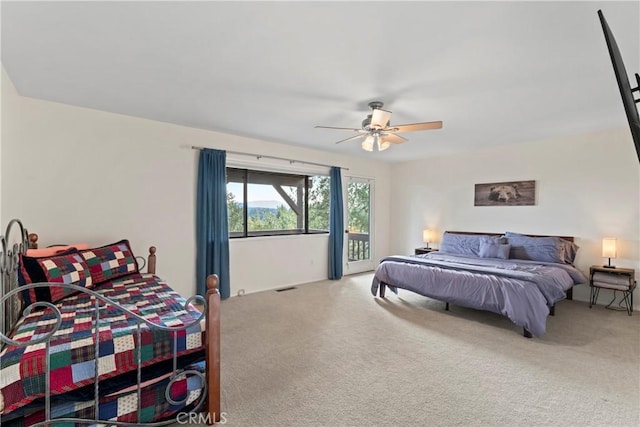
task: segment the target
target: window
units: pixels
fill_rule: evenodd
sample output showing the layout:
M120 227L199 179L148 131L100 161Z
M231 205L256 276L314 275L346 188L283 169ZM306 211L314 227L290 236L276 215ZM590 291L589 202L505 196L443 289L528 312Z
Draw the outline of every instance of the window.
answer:
M329 232L329 177L286 174L231 168L227 168L227 201L229 224L229 234L230 238L275 235L308 234Z

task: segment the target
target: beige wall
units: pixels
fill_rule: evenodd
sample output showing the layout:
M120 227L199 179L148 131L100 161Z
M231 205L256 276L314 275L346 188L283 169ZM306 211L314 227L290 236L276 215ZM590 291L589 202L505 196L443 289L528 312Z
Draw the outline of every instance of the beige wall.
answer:
M3 67L1 68L0 91L1 95L0 108L0 234L4 234L6 225L2 213L2 151L3 141L8 138L11 131L11 124L13 120L16 104L13 100L15 99L17 95L14 87L8 78Z
M628 127L615 130L485 149L461 155L416 161L393 165L392 205L392 223L394 227L391 244L392 252L408 253L421 243L421 230L426 227L434 228L441 235L444 230L457 230L499 232L511 231L536 234L573 235L581 248L576 261L576 266L586 273L592 264L601 264L606 261L601 256L601 238L609 236L617 237L619 257L614 264L636 269L636 276L640 278L640 170ZM537 188L537 202L535 206L504 207L474 207L474 184L509 181L535 179ZM576 289L577 298L588 301L588 286L581 286ZM610 296L602 293L601 302Z
M184 295L192 294L195 288L195 194L197 151L190 149L192 145L278 156L348 167L350 174L374 178L376 182L376 233L377 241L375 258L388 254L389 195L390 165L379 162L164 123L22 97L12 92L3 93L3 103L8 103L13 112L8 130L3 126L1 181L2 218L20 217L29 229L40 234L42 244L85 242L92 244L102 244L125 238L130 239L135 253L142 255L151 244L158 247L158 273ZM288 236L235 240L230 243L232 296L240 289L250 292L326 279L328 236ZM11 84L3 70L3 86Z

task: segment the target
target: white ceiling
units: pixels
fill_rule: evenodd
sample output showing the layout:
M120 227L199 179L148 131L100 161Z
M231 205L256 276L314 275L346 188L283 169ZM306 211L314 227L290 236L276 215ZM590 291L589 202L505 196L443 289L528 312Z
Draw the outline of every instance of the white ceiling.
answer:
M2 63L21 95L217 131L389 161L399 161L457 152L489 145L514 143L627 125L596 10L602 9L615 35L630 74L640 71L640 2L188 2L2 2ZM443 120L443 130L408 133L409 142L380 153L365 153L357 142L333 143L354 134L342 131L314 129L315 125L358 127L368 112L367 102L380 99L393 114L392 124Z

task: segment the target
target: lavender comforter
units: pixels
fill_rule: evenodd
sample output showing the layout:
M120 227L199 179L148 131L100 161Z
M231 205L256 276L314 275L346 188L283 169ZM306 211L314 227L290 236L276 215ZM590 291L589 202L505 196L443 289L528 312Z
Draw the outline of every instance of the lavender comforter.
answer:
M517 325L522 326L538 337L546 332L546 321L551 307L558 301L566 298L566 291L576 284L586 283L586 277L571 265L519 260L505 260L481 258L471 258L433 252L425 255L415 256L395 256L383 258L374 275L371 291L375 297L380 283L387 285L396 294L399 287L425 296L457 305L499 313L507 317Z

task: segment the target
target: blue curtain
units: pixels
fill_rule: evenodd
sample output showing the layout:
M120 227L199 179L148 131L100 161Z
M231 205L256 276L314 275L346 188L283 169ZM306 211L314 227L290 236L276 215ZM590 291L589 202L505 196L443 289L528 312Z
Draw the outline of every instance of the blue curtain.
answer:
M200 151L197 188L196 239L197 244L196 265L197 293L204 296L206 292L206 277L211 274L218 274L220 281L219 288L222 298L229 298L230 292L229 247L226 180L226 151L203 149Z
M329 246L329 279L334 280L339 280L343 275L343 258L344 228L343 201L341 175L341 169L338 167L332 167L330 173L330 223Z

